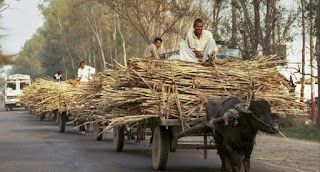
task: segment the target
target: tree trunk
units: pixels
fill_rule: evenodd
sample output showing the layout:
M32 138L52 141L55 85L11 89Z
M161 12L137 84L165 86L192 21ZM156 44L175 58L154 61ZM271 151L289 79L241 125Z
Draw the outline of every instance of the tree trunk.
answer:
M318 1L317 8L316 8L317 10L316 15L317 13L316 22L316 34L317 44L316 53L318 65L318 94L317 109L318 111L317 116L317 120L316 125L319 130L320 128L320 109L319 111L320 105L320 100L319 102L320 94L320 82L319 84L320 78L320 1Z
M106 67L105 53L104 52L103 39L102 35L101 26L100 20L98 20L98 23L97 23L94 11L94 9L92 6L91 13L93 17L93 25L87 16L87 19L88 23L98 42L99 48L100 48L101 58L103 63L102 66L104 70Z
M117 25L121 40L122 40L123 52L123 59L124 67L127 67L127 62L126 47L125 40L120 27L120 21L119 23L118 13L116 18L117 22Z
M310 34L310 60L311 74L311 117L312 121L316 121L316 117L315 100L315 91L314 93L315 85L315 78L313 77L312 76L314 76L313 61L314 63L314 48L313 37L314 31L313 14L313 0L310 0Z
M260 4L259 0L253 0L254 10L254 24L255 22L254 29L254 34L253 49L254 53L257 53L258 44L258 40L260 40L260 27L261 29L260 24L260 8L259 6Z
M317 120L316 124L317 128L319 128L320 130L320 109L319 111L320 105L320 100L319 102L320 94L320 83L319 85L320 77L320 37L318 34L317 39L317 47L316 52L318 67L318 93L317 110ZM317 20L317 22L319 22L318 26L320 26L320 15ZM320 7L320 0L318 3L318 7L319 7ZM320 12L318 12L318 14L319 16ZM320 30L320 28L316 28L319 30ZM317 9L319 10L320 8Z
M231 43L230 47L232 48L236 48L237 42L237 10L236 6L237 4L237 0L232 0L232 32Z
M302 73L301 84L300 101L301 103L304 102L304 96L305 80L305 42L306 44L305 39L306 39L305 36L306 36L305 29L305 17L304 12L305 8L305 4L304 0L301 0L302 16ZM300 108L302 111L303 107L303 106L301 106Z
M115 61L118 62L117 46L117 28L116 24L117 26L116 22L116 18L115 17L114 25L113 40L114 44L114 48L115 54L114 52L115 56Z

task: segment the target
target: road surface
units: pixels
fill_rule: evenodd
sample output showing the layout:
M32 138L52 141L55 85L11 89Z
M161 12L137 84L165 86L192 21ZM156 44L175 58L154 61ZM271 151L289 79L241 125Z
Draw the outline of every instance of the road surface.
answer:
M0 108L0 171L4 172L8 171L13 172L18 171L28 172L47 171L54 172L83 171L91 171L95 172L104 171L137 171L141 172L153 171L151 157L151 149L147 143L138 144L136 143L131 143L125 144L124 152L114 152L113 149L111 134L105 134L101 142L95 141L93 136L82 135L70 125L66 129L66 133L62 134L58 132L58 128L51 119L47 119L40 121L32 115L22 109L6 112L2 104ZM181 171L185 172L192 171L219 171L221 163L216 151L210 151L208 160L203 160L203 151L191 150L177 150L177 153L170 153L167 171ZM252 161L251 170L259 172L264 171L268 172L281 171L288 171L288 169L275 167L272 165L263 164L264 160L258 159Z

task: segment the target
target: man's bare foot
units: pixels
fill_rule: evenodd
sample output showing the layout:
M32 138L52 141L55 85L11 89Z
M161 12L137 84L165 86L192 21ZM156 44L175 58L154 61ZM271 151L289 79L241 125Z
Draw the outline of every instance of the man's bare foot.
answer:
M208 66L206 67L211 66L212 66L212 63L207 60L208 61L206 61L203 63L201 64L204 66Z

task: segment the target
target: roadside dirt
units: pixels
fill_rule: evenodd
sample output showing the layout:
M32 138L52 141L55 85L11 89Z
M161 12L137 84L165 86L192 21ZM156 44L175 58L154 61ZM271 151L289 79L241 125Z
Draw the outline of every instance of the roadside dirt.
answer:
M289 142L284 138L277 137L264 134L260 134L256 139L256 144L252 156L251 161L256 162L270 166L271 166L280 170L291 172L295 171L312 172L320 172L320 143L309 141L298 140L289 138Z

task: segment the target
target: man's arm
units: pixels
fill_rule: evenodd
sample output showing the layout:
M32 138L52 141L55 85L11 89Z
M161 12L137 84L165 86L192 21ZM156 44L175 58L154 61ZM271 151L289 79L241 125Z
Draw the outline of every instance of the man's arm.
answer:
M78 78L81 78L82 74L81 75L81 71L79 67L77 74L78 72Z

